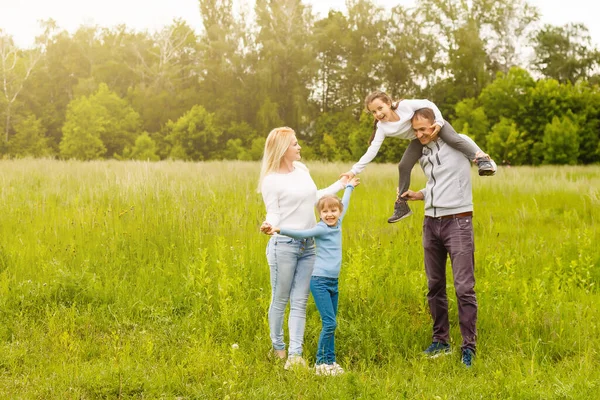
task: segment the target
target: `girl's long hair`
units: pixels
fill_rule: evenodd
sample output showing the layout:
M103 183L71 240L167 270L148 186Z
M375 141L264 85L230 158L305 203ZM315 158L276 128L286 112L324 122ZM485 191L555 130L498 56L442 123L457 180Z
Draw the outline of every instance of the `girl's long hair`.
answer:
M399 104L402 99L396 103L393 103L391 97L384 92L378 90L373 92L366 96L365 101L365 110L369 111L368 107L374 100L379 99L389 105L392 110L396 110ZM378 119L374 118L373 126L373 130L368 142L369 146L374 139L377 129Z
M264 177L273 172L278 170L281 164L281 161L285 153L289 147L296 132L292 128L286 127L280 127L272 130L269 134L266 140L262 160L261 169L257 192L261 193L261 188Z

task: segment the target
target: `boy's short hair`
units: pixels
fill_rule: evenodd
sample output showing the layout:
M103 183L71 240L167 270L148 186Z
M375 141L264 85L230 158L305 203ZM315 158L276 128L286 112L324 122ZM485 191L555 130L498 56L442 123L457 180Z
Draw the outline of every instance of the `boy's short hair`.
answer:
M316 208L320 212L327 206L332 207L330 206L335 206L342 212L344 207L342 202L340 198L335 195L331 194L327 194L322 197L318 200Z

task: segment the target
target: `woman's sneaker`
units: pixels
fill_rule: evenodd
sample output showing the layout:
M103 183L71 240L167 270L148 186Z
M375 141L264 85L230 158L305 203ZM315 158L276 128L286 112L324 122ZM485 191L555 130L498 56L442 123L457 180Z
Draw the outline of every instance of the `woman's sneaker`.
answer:
M268 357L271 359L278 360L284 360L286 357L286 351L284 350L277 350L272 348L268 353Z
M293 368L299 367L306 368L308 367L307 363L302 357L302 356L295 354L289 355L284 366L284 370L289 370Z
M399 199L394 203L394 212L392 216L388 219L388 223L394 223L399 221L413 214L409 207L406 200Z

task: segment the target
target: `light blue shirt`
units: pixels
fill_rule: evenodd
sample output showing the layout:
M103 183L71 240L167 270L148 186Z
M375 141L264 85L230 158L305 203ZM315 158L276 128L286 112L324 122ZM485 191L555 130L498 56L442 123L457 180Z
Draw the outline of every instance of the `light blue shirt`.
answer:
M342 252L342 232L341 227L342 221L348 209L350 197L354 187L350 185L347 185L342 199L343 211L336 225L334 226L328 226L324 221L320 220L314 228L305 230L292 230L281 228L279 232L283 235L298 239L314 237L316 246L317 257L313 271L312 276L318 276L332 278L338 278L341 270Z

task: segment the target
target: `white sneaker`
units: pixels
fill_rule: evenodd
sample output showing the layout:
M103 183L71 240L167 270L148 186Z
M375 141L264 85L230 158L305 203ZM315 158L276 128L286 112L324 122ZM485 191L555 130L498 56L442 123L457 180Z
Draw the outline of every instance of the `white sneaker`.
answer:
M334 362L333 365L333 369L335 370L335 374L333 375L340 375L344 373L345 372L344 370L338 363Z
M344 372L343 368L338 364L334 362L333 364L319 364L315 366L315 371L316 375L325 376L335 376L343 374Z
M302 358L302 356L295 354L289 355L284 366L284 370L289 370L293 368L295 368L299 366L304 368L308 368L307 362Z
M326 376L331 375L331 371L333 366L328 364L318 364L316 365L315 366L315 374L321 376Z

